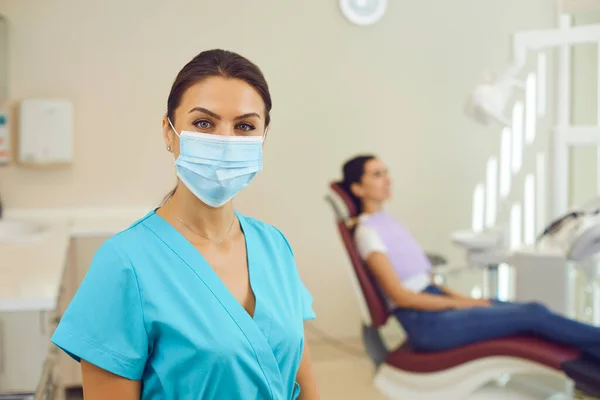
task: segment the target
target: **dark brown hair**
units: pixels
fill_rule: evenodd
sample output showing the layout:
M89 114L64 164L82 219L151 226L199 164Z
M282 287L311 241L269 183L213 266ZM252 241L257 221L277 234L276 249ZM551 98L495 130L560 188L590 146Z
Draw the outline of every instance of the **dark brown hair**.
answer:
M351 198L359 214L362 212L362 201L352 193L351 188L352 184L356 183L360 183L365 172L365 166L368 161L377 158L373 155L358 155L343 164L343 179L340 184Z
M219 77L242 80L254 88L262 98L265 105L265 126L270 125L270 113L272 106L272 102L268 85L260 69L253 63L239 54L225 50L215 49L202 52L196 56L184 66L177 76L172 86L167 102L167 115L173 124L175 124L174 115L176 110L179 105L184 94L191 86L209 77ZM163 204L169 200L175 192L176 187L163 199Z

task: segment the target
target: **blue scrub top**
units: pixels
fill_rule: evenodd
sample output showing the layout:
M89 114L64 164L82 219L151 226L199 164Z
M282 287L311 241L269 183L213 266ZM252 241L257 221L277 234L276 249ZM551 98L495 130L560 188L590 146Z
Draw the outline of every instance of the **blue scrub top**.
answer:
M51 340L77 361L81 359L127 379L142 381L142 399L201 399L230 400L266 399L281 400L296 399L301 391L295 379L303 353L304 339L303 321L315 318L311 296L300 279L289 243L279 230L265 223L237 214L246 240L249 274L256 301L254 317L249 315L194 246L163 218L153 211L126 230L112 237L100 247L85 278L61 320Z

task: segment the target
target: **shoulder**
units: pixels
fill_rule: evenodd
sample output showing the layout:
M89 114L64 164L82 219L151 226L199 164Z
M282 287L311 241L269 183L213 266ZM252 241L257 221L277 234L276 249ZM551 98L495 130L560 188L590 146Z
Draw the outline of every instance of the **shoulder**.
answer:
M359 241L368 240L379 236L377 229L370 224L370 220L368 215L363 215L359 217L354 234L355 240Z
M134 222L128 227L110 237L102 243L96 252L95 258L101 261L105 259L115 260L119 260L124 264L131 264L129 260L134 253L145 247L150 238L149 232L143 223L151 214L151 213Z
M354 238L360 255L363 260L368 258L371 253L376 252L387 253L387 248L377 230L368 223L368 217L365 216L360 218L354 234Z
M236 212L237 216L241 220L242 224L253 229L270 233L273 233L274 230L277 231L277 228L270 224L255 218Z
M251 229L267 244L289 251L293 255L291 246L287 238L280 229L270 224L251 217L245 216L238 213L238 217L243 220L242 223L244 227Z
M381 238L377 230L374 228L365 224L359 224L356 228L354 235L355 240L358 245L365 244L376 241L380 241Z

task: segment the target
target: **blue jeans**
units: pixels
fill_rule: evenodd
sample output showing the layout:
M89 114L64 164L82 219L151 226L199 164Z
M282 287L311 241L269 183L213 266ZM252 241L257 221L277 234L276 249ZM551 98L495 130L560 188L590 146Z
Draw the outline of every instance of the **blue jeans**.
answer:
M492 306L460 310L426 311L399 308L393 311L406 332L410 344L416 351L432 352L446 350L478 342L520 334L529 334L578 349L600 361L600 328L578 322L561 316L552 312L540 303L506 303L494 301ZM432 285L425 289L426 294L445 295L438 287Z

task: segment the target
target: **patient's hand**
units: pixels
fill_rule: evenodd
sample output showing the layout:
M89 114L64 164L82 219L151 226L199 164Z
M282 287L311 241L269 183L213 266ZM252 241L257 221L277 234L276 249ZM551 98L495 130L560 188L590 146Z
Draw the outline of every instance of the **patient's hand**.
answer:
M472 301L475 306L484 307L488 307L492 305L491 301L487 299L473 299Z
M467 309L481 307L490 307L492 303L488 300L484 299L461 299L456 301L456 309Z

